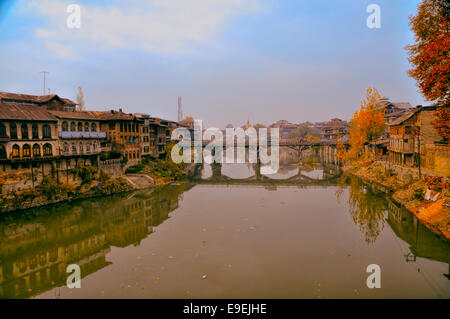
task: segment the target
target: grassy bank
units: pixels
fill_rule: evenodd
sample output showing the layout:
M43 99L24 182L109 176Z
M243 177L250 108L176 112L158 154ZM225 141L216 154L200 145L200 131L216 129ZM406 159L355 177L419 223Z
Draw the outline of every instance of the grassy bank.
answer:
M344 167L344 171L357 176L366 181L378 183L391 190L393 199L401 204L411 212L426 226L436 233L443 235L450 240L450 190L447 179L436 177L424 177L410 181L402 179L399 175L392 170L386 169L383 164L369 160L365 161L358 161Z
M78 168L72 172L79 178L79 183L59 183L51 177L45 177L39 185L33 188L19 189L9 193L3 194L0 198L0 212L9 212L53 204L61 202L113 194L132 190L132 187L122 178L113 178L102 171L97 177L95 173L95 168L88 166Z

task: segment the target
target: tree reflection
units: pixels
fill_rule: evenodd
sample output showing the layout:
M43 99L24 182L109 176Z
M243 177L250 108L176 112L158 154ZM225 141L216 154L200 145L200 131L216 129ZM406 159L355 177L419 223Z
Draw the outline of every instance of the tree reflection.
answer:
M345 182L348 183L349 195L348 200L350 213L355 224L359 225L360 230L365 236L365 241L368 243L374 243L384 227L385 221L385 214L387 210L387 202L384 196L383 196L372 187L366 185L357 177L350 176L345 178ZM342 195L342 187L336 194L338 198Z

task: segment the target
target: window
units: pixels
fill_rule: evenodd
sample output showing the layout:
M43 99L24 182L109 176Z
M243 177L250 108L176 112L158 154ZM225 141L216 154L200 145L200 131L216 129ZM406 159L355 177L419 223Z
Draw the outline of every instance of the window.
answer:
M70 131L74 132L75 130L76 132L76 127L75 122L71 122L70 129Z
M72 153L76 154L77 153L77 149L75 143L72 143Z
M24 145L23 146L23 157L30 157L31 155L31 150L30 145L26 144Z
M46 123L43 127L43 138L51 138L51 129L49 125L47 124Z
M87 144L86 147L86 152L90 152L91 150L91 148L90 144Z
M4 124L0 122L0 136L7 136L6 132L6 128Z
M93 149L96 150L97 148L97 144L95 143L93 143Z
M66 132L67 130L68 132L68 124L65 120L62 124L62 131Z
M44 156L51 156L52 154L52 148L51 144L47 143L45 145L44 143L43 150Z
M123 124L124 123L120 123L120 132L123 132L124 131ZM111 124L110 123L110 125L111 125Z
M16 143L14 146L13 144L12 151L12 157L19 157L20 155L20 149L18 145Z
M115 124L114 123L110 123L109 126L109 130L115 130Z
M28 130L28 125L24 123L21 125L21 129L22 139L29 139Z
M39 157L40 155L40 148L39 144L34 144L33 147L33 156L35 157Z
M32 126L32 138L35 139L39 139L38 128L38 126L35 122Z
M11 123L10 126L10 135L11 139L17 139L17 127L15 123Z
M87 132L89 132L90 128L89 130L89 123L87 122L86 121L84 131Z
M80 121L78 124L78 131L81 132L82 132L83 129L82 124Z
M96 123L92 123L91 127L91 131L94 132L98 131L97 130Z
M69 146L67 142L64 142L63 147L63 152L67 153L69 150Z
M80 153L83 153L84 149L83 147L83 143L80 143L79 149Z

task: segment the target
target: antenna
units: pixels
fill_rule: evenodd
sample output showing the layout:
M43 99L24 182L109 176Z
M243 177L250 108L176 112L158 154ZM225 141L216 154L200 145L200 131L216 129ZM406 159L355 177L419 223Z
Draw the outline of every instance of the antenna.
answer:
M43 75L43 95L45 95L45 91L47 90L45 90L46 80L46 74L48 74L50 73L46 71L42 71L38 73L44 74Z
M180 96L178 96L178 120L179 122L183 120L182 102L182 97Z

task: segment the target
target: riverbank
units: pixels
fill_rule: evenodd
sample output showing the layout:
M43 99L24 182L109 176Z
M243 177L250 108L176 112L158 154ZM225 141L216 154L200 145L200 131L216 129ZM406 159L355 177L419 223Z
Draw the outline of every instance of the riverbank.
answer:
M69 183L59 183L51 177L44 178L40 184L33 188L19 189L0 196L0 213L6 213L71 201L90 198L107 196L120 193L156 187L161 187L169 184L173 182L183 180L186 176L181 166L173 165L168 164L166 160L152 160L143 163L128 167L124 174L116 177L112 177L108 174L102 171L98 174L95 173L95 168L90 166L81 167L73 172L73 180Z
M404 206L408 210L417 217L418 220L431 230L436 233L450 239L450 191L448 178L423 176L421 179L402 176L391 169L384 163L368 160L353 163L343 167L345 173L354 175L366 182L381 184L391 196L393 200Z

